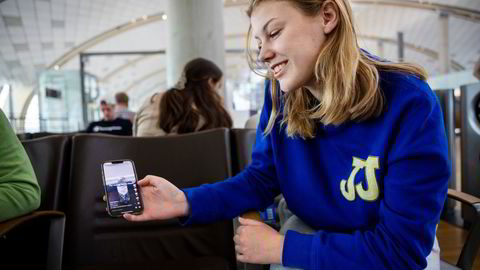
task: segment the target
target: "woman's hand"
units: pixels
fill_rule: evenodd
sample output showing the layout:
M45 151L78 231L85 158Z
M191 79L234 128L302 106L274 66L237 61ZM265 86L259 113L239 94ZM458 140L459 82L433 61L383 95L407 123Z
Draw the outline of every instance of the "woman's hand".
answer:
M248 263L271 264L282 264L282 260L284 236L263 222L257 221L250 219L246 219L239 217L239 221L241 225L237 229L236 235L234 237L236 256L237 260Z
M130 221L138 221L161 220L184 216L188 215L188 202L184 193L174 185L165 179L160 177L148 175L138 182L139 190L143 200L144 208L142 214L138 215L128 214L124 214L124 218Z

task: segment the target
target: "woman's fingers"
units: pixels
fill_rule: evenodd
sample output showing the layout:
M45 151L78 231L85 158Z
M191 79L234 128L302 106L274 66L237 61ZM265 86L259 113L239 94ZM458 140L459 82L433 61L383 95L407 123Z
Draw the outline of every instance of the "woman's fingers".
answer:
M138 181L138 185L143 186L152 186L157 187L161 182L161 180L165 181L166 180L160 177L151 175L147 175L142 179Z
M123 218L124 218L129 221L143 221L146 219L141 215L136 215L128 214L129 213L125 214L124 213Z
M240 223L240 224L245 225L261 225L265 224L263 222L251 219L249 219L240 217L238 218Z
M151 178L149 178L148 176L138 181L138 185L143 187L145 186L152 185L152 183Z
M246 262L245 256L242 254L236 253L236 259L241 262Z
M236 234L233 239L234 241L234 243L239 244L240 236L237 234Z

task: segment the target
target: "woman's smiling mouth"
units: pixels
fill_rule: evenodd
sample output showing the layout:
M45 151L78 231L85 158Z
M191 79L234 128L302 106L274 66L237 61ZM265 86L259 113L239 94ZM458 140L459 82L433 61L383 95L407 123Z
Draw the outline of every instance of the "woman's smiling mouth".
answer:
M286 65L288 64L288 60L278 63L271 66L271 70L275 73L272 75L277 78L282 75L284 70L285 70Z

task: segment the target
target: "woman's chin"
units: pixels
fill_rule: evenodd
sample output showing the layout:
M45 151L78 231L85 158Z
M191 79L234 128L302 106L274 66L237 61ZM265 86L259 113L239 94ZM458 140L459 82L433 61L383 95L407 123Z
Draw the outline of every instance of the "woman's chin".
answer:
M284 92L289 92L298 88L291 84L287 82L281 80L279 81L280 89Z

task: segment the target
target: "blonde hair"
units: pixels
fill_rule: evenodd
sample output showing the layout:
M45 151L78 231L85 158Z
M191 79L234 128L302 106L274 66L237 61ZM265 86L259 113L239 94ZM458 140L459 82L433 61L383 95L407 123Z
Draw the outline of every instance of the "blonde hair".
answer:
M333 3L338 15L338 22L334 30L328 34L317 58L314 72L317 84L317 91L322 100L318 100L305 88L290 91L282 95L284 106L283 118L281 124L286 126L287 135L291 137L314 138L316 132L315 128L318 121L326 125L330 124L339 125L349 120L360 122L380 115L383 110L385 101L379 85L379 70L399 72L413 74L425 81L427 76L426 71L421 67L415 64L386 62L373 59L358 46L351 8L347 0L282 0L290 3L307 16L317 16L325 3ZM252 70L258 74L270 78L272 82L271 94L272 100L272 110L264 135L270 133L279 114L280 98L276 90L276 81L268 74L260 74L256 57L250 48L252 31L250 25L247 41L247 60ZM260 3L273 0L251 0L246 14L251 17L253 11Z

